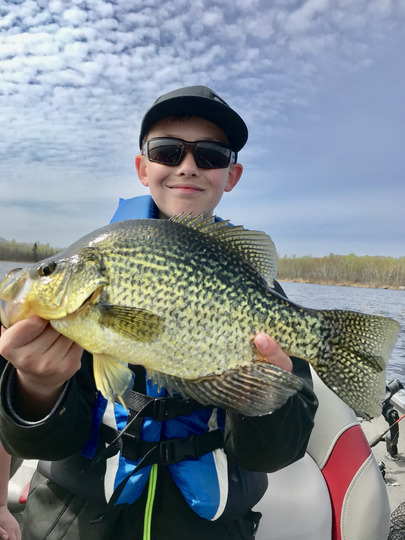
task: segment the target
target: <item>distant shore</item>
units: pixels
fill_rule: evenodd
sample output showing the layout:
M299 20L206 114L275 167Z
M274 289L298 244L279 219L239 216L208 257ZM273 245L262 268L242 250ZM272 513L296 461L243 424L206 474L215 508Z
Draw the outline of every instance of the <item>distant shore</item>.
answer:
M17 264L15 265L21 264L30 265L35 263L35 261L23 261L21 260L19 261L0 259L0 264L3 263Z
M342 286L364 288L371 288L393 290L405 290L405 285L397 285L387 284L383 282L379 283L371 281L367 282L360 282L345 280L333 279L335 280L302 278L291 278L285 277L284 276L276 278L281 282L290 282L336 286ZM27 266L35 264L35 261L13 261L2 259L0 259L0 263L14 264L16 268L20 263ZM335 278L338 278L337 274Z
M397 287L389 285L377 284L353 283L345 281L337 282L325 281L318 281L308 280L297 278L298 279L279 278L278 281L283 282L290 282L310 284L324 285L337 286L356 287L361 288L371 288L393 290L405 290L405 286L403 285Z

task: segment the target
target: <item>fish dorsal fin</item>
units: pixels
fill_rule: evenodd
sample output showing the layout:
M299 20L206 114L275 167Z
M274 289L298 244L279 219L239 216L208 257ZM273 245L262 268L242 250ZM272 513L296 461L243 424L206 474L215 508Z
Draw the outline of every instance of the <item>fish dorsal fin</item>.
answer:
M186 215L182 214L171 217L170 221L183 225L209 235L218 243L225 245L229 249L236 253L246 262L253 266L262 277L269 287L274 288L274 280L277 274L277 254L275 244L267 234L261 231L252 230L248 230L241 226L229 226L229 220L216 221L216 216L205 218L203 213L192 218L191 214Z

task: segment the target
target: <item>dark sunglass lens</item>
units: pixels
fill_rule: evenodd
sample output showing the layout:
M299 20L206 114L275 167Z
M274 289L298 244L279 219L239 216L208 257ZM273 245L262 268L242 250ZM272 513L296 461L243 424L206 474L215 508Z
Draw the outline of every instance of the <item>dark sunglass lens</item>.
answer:
M229 166L231 157L231 151L228 147L223 147L214 143L210 144L211 143L197 143L196 148L195 154L197 165L201 168L213 169L218 168L225 168Z
M177 165L179 162L182 155L183 145L174 142L156 141L150 140L148 143L148 158L152 161L168 165Z

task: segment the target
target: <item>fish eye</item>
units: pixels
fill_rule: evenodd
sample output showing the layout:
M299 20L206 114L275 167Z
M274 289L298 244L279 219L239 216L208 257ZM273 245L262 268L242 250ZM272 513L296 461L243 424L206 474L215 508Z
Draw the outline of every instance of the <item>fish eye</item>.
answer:
M39 272L40 276L48 276L52 274L55 270L57 265L56 266L56 262L52 261L51 262L44 264L39 268Z

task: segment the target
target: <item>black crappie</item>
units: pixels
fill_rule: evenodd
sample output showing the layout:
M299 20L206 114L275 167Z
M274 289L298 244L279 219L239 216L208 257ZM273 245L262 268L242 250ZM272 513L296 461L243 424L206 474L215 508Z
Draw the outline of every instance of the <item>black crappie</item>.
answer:
M143 364L152 380L174 392L191 397L204 404L211 404L248 415L265 414L279 407L303 385L299 378L263 361L251 340L256 333L265 332L273 336L287 353L309 361L322 380L359 415L369 417L379 414L385 387L385 366L399 333L399 323L388 318L343 311L318 311L300 307L276 293L272 287L276 271L276 252L273 242L263 233L200 217L179 217L168 220L134 220L115 223L93 232L58 254L27 269L10 272L0 285L0 315L6 327L34 313L50 321L53 327L92 353L97 387L110 400L123 395L131 380L131 373L125 363Z

